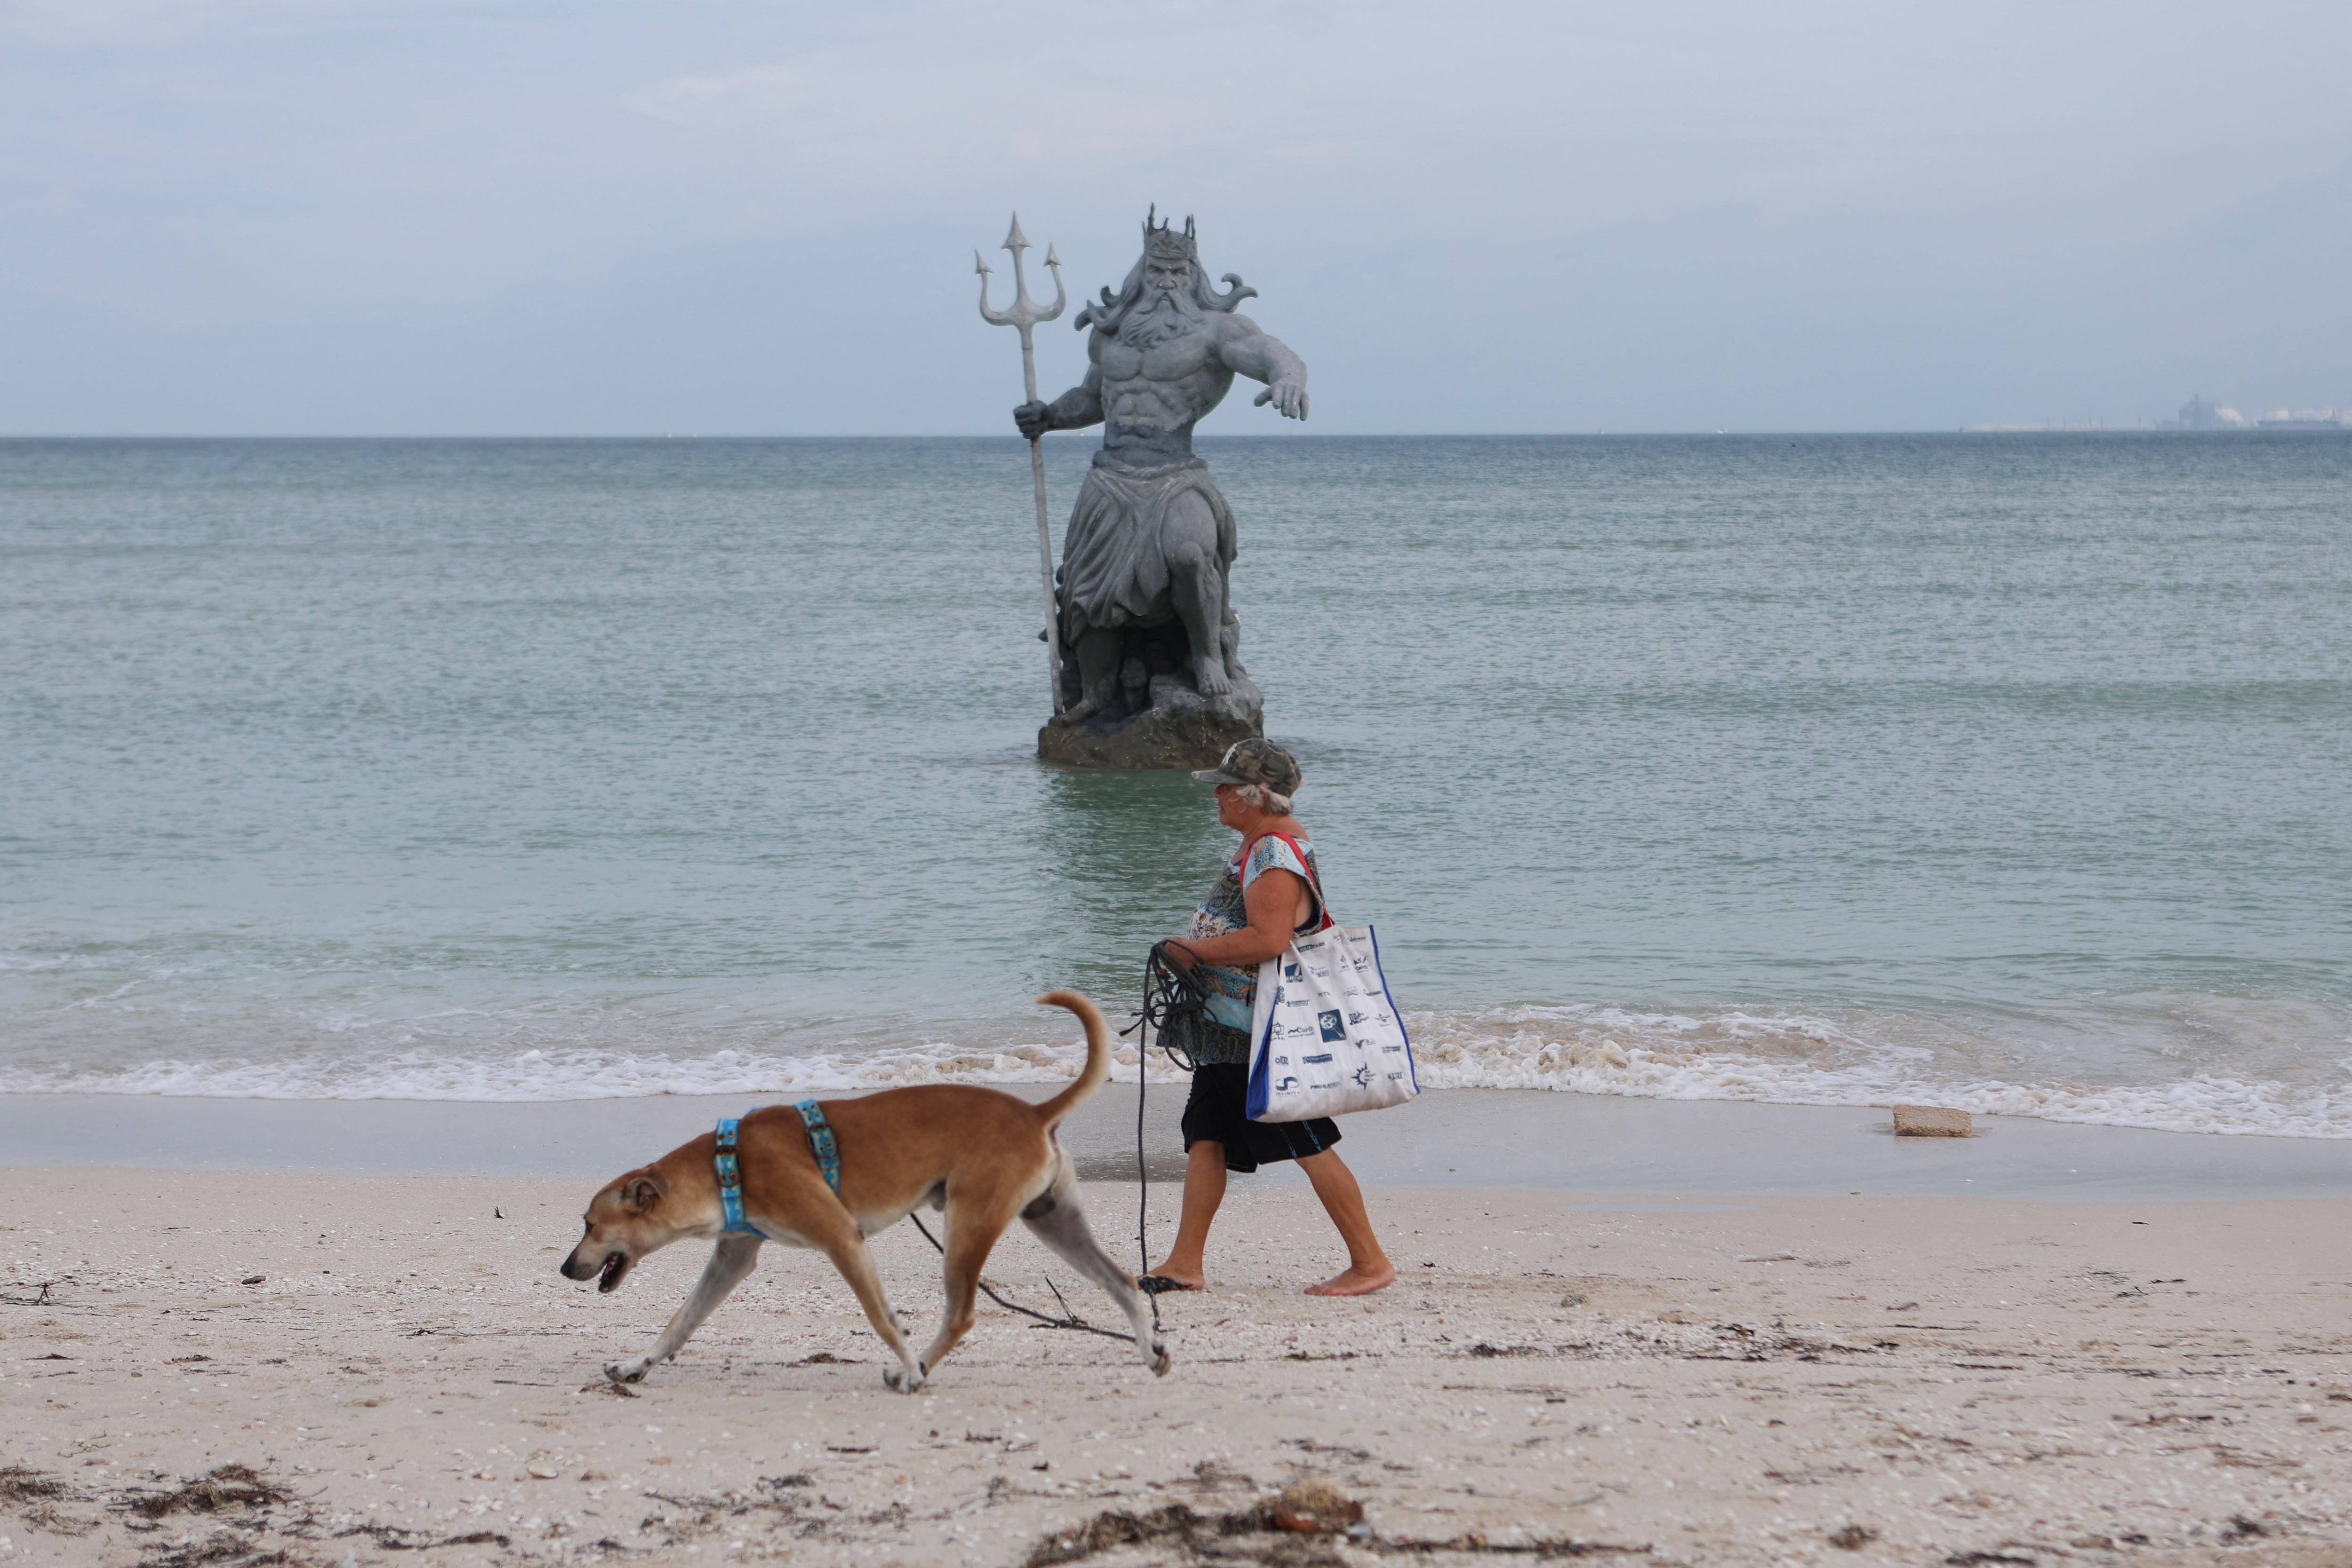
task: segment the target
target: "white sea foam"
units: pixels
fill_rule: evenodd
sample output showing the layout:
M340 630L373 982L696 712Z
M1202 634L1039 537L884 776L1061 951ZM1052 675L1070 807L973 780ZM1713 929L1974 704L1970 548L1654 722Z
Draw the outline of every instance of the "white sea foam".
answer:
M1651 1098L1876 1106L1920 1101L1984 1113L2189 1132L2324 1138L2352 1138L2352 1061L2309 1057L2294 1071L2150 1072L2141 1081L2069 1079L2033 1070L2035 1052L1980 1030L1905 1014L1644 1013L1609 1007L1525 1007L1408 1015L1424 1087L1524 1089ZM1077 1041L1023 1040L1014 1025L976 1026L968 1039L890 1046L847 1040L836 1048L781 1051L744 1041L698 1051L635 1049L617 1044L554 1044L501 1051L478 1036L392 1050L310 1049L289 1056L159 1060L77 1068L24 1063L0 1068L0 1092L110 1093L276 1099L535 1101L684 1094L786 1095L941 1082L1045 1082L1074 1077L1084 1055ZM1138 1051L1123 1040L1115 1053L1121 1077L1134 1074ZM1177 1082L1182 1075L1153 1051L1153 1081Z
M2142 1082L2096 1082L2015 1072L2017 1053L1952 1050L1951 1030L1916 1019L1871 1019L1895 1028L1857 1029L1856 1020L1806 1015L1759 1016L1733 1010L1708 1016L1635 1013L1607 1008L1526 1008L1420 1018L1415 1053L1423 1086L1539 1089L1650 1098L1882 1106L1920 1102L1981 1113L2189 1132L2327 1138L2352 1137L2352 1059L2334 1061L2306 1082L2196 1072ZM1992 1076L1980 1071L1985 1054L2006 1055L2012 1076Z
M311 1052L298 1060L162 1061L97 1070L26 1067L0 1071L0 1092L121 1093L266 1099L402 1100L488 1102L623 1098L678 1094L776 1094L852 1091L936 1082L999 1083L1048 1082L1075 1076L1083 1060L1083 1048L1034 1044L978 1051L949 1042L858 1052L822 1051L789 1056L724 1048L696 1056L594 1048L537 1049L504 1055L425 1051L344 1056ZM1130 1045L1117 1052L1120 1065L1132 1074L1137 1053ZM1154 1079L1180 1075L1156 1061Z

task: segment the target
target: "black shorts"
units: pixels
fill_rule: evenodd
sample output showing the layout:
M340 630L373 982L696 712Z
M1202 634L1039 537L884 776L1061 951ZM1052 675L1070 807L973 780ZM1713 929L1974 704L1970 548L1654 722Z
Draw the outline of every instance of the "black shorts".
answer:
M1296 1159L1318 1153L1339 1143L1341 1135L1330 1117L1287 1123L1252 1122L1245 1113L1248 1067L1232 1063L1203 1063L1193 1071L1190 1093L1181 1123L1187 1152L1195 1142L1209 1141L1223 1145L1224 1166L1230 1171L1250 1173L1264 1164Z

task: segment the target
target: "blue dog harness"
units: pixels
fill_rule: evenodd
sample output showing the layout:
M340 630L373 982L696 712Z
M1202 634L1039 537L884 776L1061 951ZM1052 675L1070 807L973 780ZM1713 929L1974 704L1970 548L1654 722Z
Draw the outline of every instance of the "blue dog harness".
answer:
M804 1123L812 1150L821 1172L835 1197L839 1198L841 1165L835 1134L818 1103L813 1100L797 1103L794 1107Z
M717 1124L715 1166L727 1234L761 1235L746 1218L743 1202L738 1133L740 1118L721 1118ZM794 1104L806 1128L811 1147L822 1175L837 1198L840 1192L840 1161L835 1135L818 1103L812 1099Z

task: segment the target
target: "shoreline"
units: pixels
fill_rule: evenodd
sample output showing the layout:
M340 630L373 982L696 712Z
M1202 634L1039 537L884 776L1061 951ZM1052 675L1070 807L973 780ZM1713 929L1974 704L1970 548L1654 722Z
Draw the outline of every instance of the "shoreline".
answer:
M1342 1155L1367 1183L1390 1186L1507 1188L1690 1196L1943 1196L2086 1201L2352 1197L2352 1141L2184 1133L1979 1115L1969 1140L1895 1138L1885 1110L1728 1101L1673 1101L1521 1090L1428 1090L1409 1106L1344 1120ZM146 1096L0 1094L0 1166L395 1176L606 1177L646 1161L753 1104L784 1103L754 1096L675 1096L558 1102L274 1101ZM1112 1082L1066 1123L1063 1136L1086 1180L1133 1180L1136 1142L1135 1086ZM1154 1184L1181 1179L1181 1085L1152 1085L1146 1101L1147 1171ZM1303 1181L1293 1169L1271 1168L1245 1180L1273 1186ZM1058 1090L1047 1082L1007 1088L1034 1101Z

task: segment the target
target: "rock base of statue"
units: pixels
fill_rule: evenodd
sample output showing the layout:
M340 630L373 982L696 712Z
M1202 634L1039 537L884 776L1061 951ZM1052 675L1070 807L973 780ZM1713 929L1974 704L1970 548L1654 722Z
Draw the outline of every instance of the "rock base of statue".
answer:
M1111 705L1079 724L1051 721L1039 731L1037 755L1042 761L1092 769L1195 769L1213 767L1235 741L1263 735L1263 695L1247 677L1236 679L1230 693L1204 698L1189 681L1170 674L1150 677L1147 690L1124 690Z

